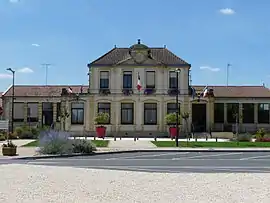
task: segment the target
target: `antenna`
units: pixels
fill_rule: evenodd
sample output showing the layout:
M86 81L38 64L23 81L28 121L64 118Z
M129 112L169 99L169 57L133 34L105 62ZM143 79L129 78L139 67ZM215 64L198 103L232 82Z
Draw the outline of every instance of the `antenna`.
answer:
M46 64L41 64L43 68L44 66L45 70L45 83L47 87L48 84L48 69L51 65L52 64L44 63Z
M229 80L229 69L232 65L228 63L227 66L227 86L228 88Z

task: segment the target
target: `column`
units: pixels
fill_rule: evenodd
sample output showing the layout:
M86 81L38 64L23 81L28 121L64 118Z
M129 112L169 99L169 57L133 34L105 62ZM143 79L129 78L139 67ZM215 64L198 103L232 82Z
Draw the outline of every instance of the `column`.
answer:
M95 131L95 124L94 120L96 116L96 109L95 111L97 103L95 102L94 101L94 97L91 96L89 100L89 113L88 111L89 117L89 130L91 131Z
M159 131L164 131L165 120L164 105L164 97L161 97L160 103L158 104L159 106L159 116L160 114L159 121Z
M142 103L139 97L137 97L137 99L135 109L135 115L136 121L135 119L136 130L143 130L143 111L144 113L143 105L143 101Z
M24 102L24 122L27 123L28 119L28 106L27 102Z
M42 117L42 109L43 105L42 107L42 102L39 102L38 105L38 119L40 124L43 125L42 120L43 120Z
M53 103L53 122L56 122L57 120L57 103Z
M239 119L239 124L242 124L243 122L243 104L241 103L239 103L239 115L238 113Z
M113 106L112 110L113 109L112 113L113 113L114 122L112 123L115 131L117 132L119 131L120 119L120 102L116 101L113 102Z
M258 103L254 103L254 123L257 124L258 124Z
M227 120L227 103L224 103L224 123L228 123Z
M208 105L208 109L209 107L208 112L209 114L208 127L209 132L211 128L212 130L214 123L214 98L209 98Z

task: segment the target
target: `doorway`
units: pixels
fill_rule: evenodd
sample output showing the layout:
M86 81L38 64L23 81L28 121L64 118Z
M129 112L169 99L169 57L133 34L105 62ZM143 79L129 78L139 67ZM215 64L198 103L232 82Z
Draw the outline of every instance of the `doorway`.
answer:
M194 128L194 132L206 132L206 104L192 104L192 123Z
M46 126L51 126L53 122L53 103L47 102L45 103L43 103L42 108L42 124Z

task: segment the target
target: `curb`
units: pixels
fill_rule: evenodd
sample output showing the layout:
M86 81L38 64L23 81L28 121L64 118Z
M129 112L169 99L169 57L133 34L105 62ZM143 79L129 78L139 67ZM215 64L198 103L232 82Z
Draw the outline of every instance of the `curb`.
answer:
M115 154L130 153L134 153L153 152L200 152L206 152L204 153L210 152L208 153L215 152L225 152L230 153L230 152L234 153L241 152L270 152L270 150L264 149L245 149L247 150L239 149L167 149L161 150L163 149L158 150L148 149L143 149L139 150L123 150L119 151L95 152L88 154L73 154L53 155L46 155L36 156L20 157L12 158L10 159L19 160L35 160L42 159L61 158L77 157L82 156L94 156L110 154Z

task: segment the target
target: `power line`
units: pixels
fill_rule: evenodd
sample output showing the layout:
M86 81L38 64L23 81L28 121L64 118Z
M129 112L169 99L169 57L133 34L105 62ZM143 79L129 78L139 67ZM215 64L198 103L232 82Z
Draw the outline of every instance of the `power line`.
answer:
M45 83L47 87L48 84L48 69L51 65L52 64L44 63L46 64L41 64L45 69Z

